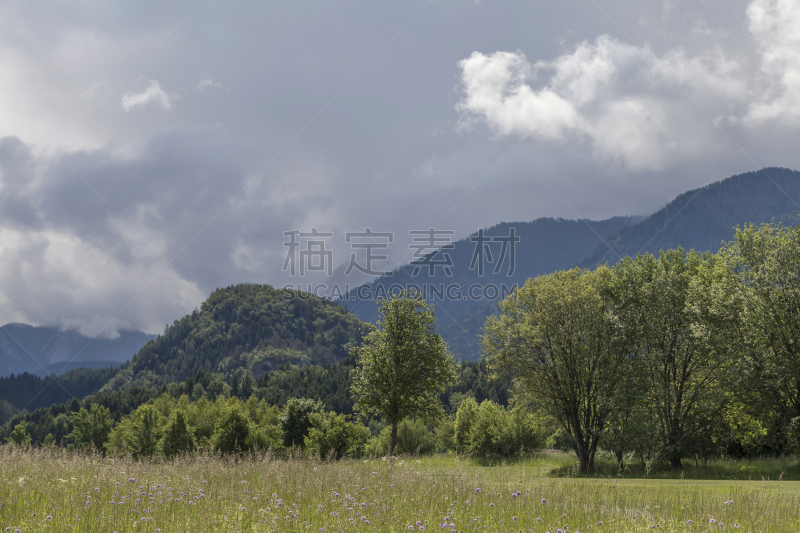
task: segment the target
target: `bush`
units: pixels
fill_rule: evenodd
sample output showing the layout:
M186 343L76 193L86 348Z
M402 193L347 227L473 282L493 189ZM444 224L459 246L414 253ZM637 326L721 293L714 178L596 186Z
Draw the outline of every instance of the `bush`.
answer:
M332 412L326 413L310 413L309 420L311 425L308 435L305 439L305 447L325 459L332 451L335 458L339 459L345 456L358 457L364 454L367 443L371 436L369 429L361 425L352 423L347 421L345 415L338 415Z
M436 427L435 434L439 450L445 452L455 448L455 428L454 421L450 418L446 418Z
M404 455L427 454L436 452L437 448L437 441L434 435L422 421L405 419L398 426L398 442L396 452L397 455ZM391 427L387 427L382 430L379 438L384 449L388 451L390 447L391 437Z
M279 427L283 435L283 444L288 447L296 445L303 446L307 435L311 425L309 418L310 413L322 413L324 409L323 404L319 401L303 398L291 398L286 403L279 419Z
M251 449L262 450L268 450L279 451L283 449L283 436L279 428L275 425L269 425L257 426L251 423L250 437L247 443Z
M242 412L238 404L236 404L227 408L217 422L212 440L213 445L215 450L225 454L232 453L242 453L250 450L252 446L252 441L250 433L251 427L249 421Z
M541 446L541 440L535 420L529 415L518 409L509 410L489 400L485 400L478 407L473 399L466 399L459 408L454 426L454 439L458 451L483 456L500 456L507 457L525 450L531 450Z
M187 422L186 413L182 410L176 410L165 428L163 436L159 443L159 448L164 455L168 458L193 451L195 447L195 442L193 432Z
M468 397L461 402L457 411L454 426L454 443L456 452L463 453L468 451L470 444L470 433L476 418L478 409L478 405L474 398Z

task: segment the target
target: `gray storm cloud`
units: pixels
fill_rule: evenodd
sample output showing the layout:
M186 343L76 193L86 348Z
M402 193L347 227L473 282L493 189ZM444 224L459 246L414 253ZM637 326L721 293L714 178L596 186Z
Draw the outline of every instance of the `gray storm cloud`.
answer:
M464 237L483 225L553 216L594 218L652 212L680 192L736 173L770 165L800 168L800 157L794 145L800 114L800 8L792 0L676 1L652 13L635 3L575 1L507 5L450 1L371 4L378 16L360 1L306 7L299 4L142 2L151 20L133 3L86 2L72 7L13 1L0 7L0 213L0 320L55 325L112 337L119 328L137 328L155 333L199 304L215 288L243 281L280 285L299 281L282 269L286 254L284 232L296 229L329 231L335 269L351 257L344 233L365 229L396 234L384 270L409 259L409 231L438 227Z

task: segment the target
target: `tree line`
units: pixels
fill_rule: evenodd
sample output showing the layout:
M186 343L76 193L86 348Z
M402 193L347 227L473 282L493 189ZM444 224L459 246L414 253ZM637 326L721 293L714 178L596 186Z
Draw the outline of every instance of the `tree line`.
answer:
M655 257L649 253L591 270L573 269L531 279L501 303L501 314L487 319L483 341L483 360L478 364L457 364L436 332L434 310L415 293L404 292L380 303L380 318L342 364L313 367L288 365L255 379L246 367L230 375L202 372L184 382L138 391L140 403L129 402L116 411L104 406L102 394L61 409L62 442L73 447L92 446L107 452L137 455L181 453L199 447L230 453L272 448L276 452L301 449L335 457L445 451L504 457L544 446L572 448L583 471L591 470L601 449L613 453L621 467L628 458L680 467L684 459L780 455L798 451L800 434L800 228L769 224L743 228L715 254L671 249ZM0 437L23 445L34 429L40 442L59 441L58 435L42 435L43 424L16 417L3 426Z
M800 228L769 224L738 229L734 239L715 254L676 250L625 258L613 267L603 266L591 271L575 269L530 280L502 304L502 315L488 319L485 330L484 355L498 371L513 375L515 400L557 421L585 472L593 467L598 448L612 451L622 466L624 456L632 454L643 461L663 461L678 469L686 457L704 460L715 456L774 455L794 452L800 442L800 261Z

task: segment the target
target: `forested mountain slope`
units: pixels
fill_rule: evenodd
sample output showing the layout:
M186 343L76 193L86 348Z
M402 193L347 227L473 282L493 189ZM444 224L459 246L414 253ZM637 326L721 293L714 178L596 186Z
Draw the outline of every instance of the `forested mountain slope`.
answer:
M106 391L139 386L152 386L185 380L201 371L218 373L229 376L240 369L246 369L258 376L283 364L326 364L335 363L347 356L350 349L361 342L363 322L339 304L307 294L275 289L267 285L241 284L214 291L199 309L168 326L164 334L146 344L140 351L102 390Z
M515 261L511 270L510 244L504 251L502 241L496 240L483 243L488 251L484 253L484 269L481 276L478 262L472 262L479 243L470 238L478 238L478 232L466 238L453 242L453 249L445 250L452 263L450 277L441 266L434 268L434 275L429 275L428 267L423 265L415 275L416 266L412 264L405 265L394 271L392 275L378 278L361 291L354 289L341 301L362 320L374 323L379 315L375 296L381 292L385 293L393 284L441 285L458 287L459 295L455 298L446 295L443 299L430 293L424 294L426 301L435 303L437 320L443 326L474 308L498 299L501 295L493 296L491 291L477 299L468 296L469 287L474 284L501 286L511 286L524 283L528 278L571 267L610 235L638 221L639 217L615 217L604 221L574 220L543 218L530 222L504 222L487 229L482 234L486 237L508 237L513 229L518 240L514 247ZM441 253L434 261L443 260ZM430 252L428 256L435 256L436 252ZM368 293L371 297L361 298Z
M742 174L681 194L663 208L639 223L619 230L607 240L608 245L599 246L578 264L583 268L593 268L603 263L615 264L623 255L635 256L639 253L648 252L658 255L659 251L682 247L686 250L718 251L722 242L733 239L734 227L752 223L783 222L785 226L800 223L800 172L782 168L765 168L759 171Z
M600 222L544 219L528 223L502 223L486 231L486 235L507 235L510 227L515 227L521 239L516 246L515 274L507 278L505 266L498 275L491 275L492 264L484 277L479 277L476 270L468 269L476 244L468 239L455 242L455 249L449 251L454 264L452 277L446 277L438 268L436 278L429 278L423 270L417 277L411 276L413 266L407 265L401 268L391 277L380 278L371 284L368 292L374 294L376 285L388 287L393 283L458 283L463 289L473 283L524 283L528 278L574 267L593 268L603 263L615 264L622 256L650 252L656 255L662 250L682 247L687 250L717 251L723 241L732 240L735 226L773 221L793 225L800 221L800 172L779 168L766 168L760 171L733 176L702 188L683 193L657 212L647 218L619 217ZM435 301L440 332L457 358L464 360L478 360L481 351L479 338L485 318L500 311L495 301L447 299ZM353 300L345 303L361 318L369 323L376 319L377 308L373 303L359 300L355 289L347 296ZM499 257L500 243L492 243L494 258Z

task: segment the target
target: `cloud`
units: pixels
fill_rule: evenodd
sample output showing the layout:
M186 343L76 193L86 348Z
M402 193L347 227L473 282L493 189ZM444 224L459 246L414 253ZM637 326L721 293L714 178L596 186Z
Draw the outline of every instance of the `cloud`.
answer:
M714 49L701 56L690 56L679 47L659 56L648 46L637 47L604 35L591 42L580 43L571 53L564 54L549 62L530 63L522 52L475 53L460 62L463 97L456 107L461 117L461 127L471 127L482 120L501 136L528 137L542 141L585 140L590 142L595 159L620 164L631 170L660 170L678 159L701 157L711 148L699 132L707 128L708 118L690 110L693 99L702 101L705 107L723 109L713 101L733 102L742 99L745 89L739 78L740 65L734 60L728 60L721 50ZM546 80L536 88L532 86L541 76Z
M755 122L760 123L767 119L783 117L791 121L800 120L800 4L794 0L752 0L747 9L748 29L752 34L761 54L761 70L765 76L763 91L764 97L751 106L747 118Z
M152 80L150 85L143 93L128 93L124 94L121 103L123 109L128 111L136 107L142 107L152 102L160 104L163 109L168 110L172 108L170 97L162 89L158 81Z
M217 83L210 79L203 79L198 83L197 87L200 91L204 91L206 88L211 87L221 87L221 84Z
M299 3L269 4L247 0L231 10L215 4L197 11L175 34L186 51L235 98L208 98L214 87L179 48L159 46L165 35L132 4L78 3L35 11L18 2L0 3L0 90L5 101L0 112L0 320L59 325L94 332L106 324L157 331L191 309L213 289L242 281L277 284L300 281L281 270L286 253L283 231L299 228L333 232L334 265L347 261L352 251L343 234L365 228L396 233L392 257L399 259L409 252L408 229L455 229L459 238L498 222L551 216L599 218L652 212L680 192L735 173L769 165L800 168L793 115L769 105L790 102L794 58L792 3L745 0L670 0L669 17L647 16L631 35L643 47L602 35L610 29L604 16L574 17L582 1L497 3L434 2L415 26L414 52L386 45L382 23L371 12L357 17L346 3L330 3L310 12ZM389 2L378 11L392 26L401 27L415 15L411 5ZM640 20L652 6L633 4L612 13L626 29ZM188 6L154 2L153 18L179 23ZM448 82L462 80L463 98L456 98L432 71ZM506 144L528 135L516 150L535 170L508 152ZM114 92L135 66L141 81ZM730 160L738 148L720 129L730 133L749 153ZM161 257L174 262L134 301L135 297L165 266ZM144 114L138 105L171 111ZM47 153L55 146L70 165ZM110 93L113 105L99 105ZM757 126L776 116L763 131Z

